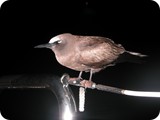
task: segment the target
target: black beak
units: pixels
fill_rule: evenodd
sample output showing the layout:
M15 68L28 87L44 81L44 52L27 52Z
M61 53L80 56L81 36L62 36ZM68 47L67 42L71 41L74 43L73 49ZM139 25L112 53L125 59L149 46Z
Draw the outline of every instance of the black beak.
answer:
M47 44L43 44L35 46L34 48L50 48L55 44L48 43Z

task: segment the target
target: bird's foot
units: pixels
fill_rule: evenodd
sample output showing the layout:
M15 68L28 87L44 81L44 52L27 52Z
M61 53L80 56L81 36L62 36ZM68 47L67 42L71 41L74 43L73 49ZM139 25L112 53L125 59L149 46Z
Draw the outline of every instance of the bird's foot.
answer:
M80 82L81 86L82 86L86 88L93 88L93 87L95 83L94 83L91 81L87 80L83 80Z
M73 78L69 78L69 81L68 82L74 85L83 86L81 87L88 88L94 88L95 84L95 82L94 84L91 80L87 80L77 77L79 78L74 77Z

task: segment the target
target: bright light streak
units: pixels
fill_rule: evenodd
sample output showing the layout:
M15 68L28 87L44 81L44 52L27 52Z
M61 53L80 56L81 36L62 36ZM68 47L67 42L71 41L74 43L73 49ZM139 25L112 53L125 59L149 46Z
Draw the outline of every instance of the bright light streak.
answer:
M63 120L72 120L73 116L71 111L68 105L65 107L65 110L63 114Z
M123 90L122 93L126 95L134 96L145 97L160 97L160 92L149 92L135 91L127 90Z

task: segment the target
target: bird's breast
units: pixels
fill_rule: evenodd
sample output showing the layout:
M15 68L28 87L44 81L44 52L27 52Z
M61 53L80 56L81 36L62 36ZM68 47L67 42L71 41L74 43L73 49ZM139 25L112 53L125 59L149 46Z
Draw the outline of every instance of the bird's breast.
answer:
M77 54L73 52L74 53L70 52L69 54L62 54L64 55L60 54L62 55L56 54L55 53L57 61L62 65L68 68L78 71L85 71L89 70L89 68L83 64L79 63L77 59L78 57L78 55Z

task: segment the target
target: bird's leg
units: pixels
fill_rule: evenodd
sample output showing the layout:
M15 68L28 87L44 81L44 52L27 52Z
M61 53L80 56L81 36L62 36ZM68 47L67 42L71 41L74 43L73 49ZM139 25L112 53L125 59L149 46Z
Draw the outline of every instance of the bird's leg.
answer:
M89 81L92 81L92 75L93 73L91 68L90 70L90 74Z
M83 72L84 71L80 71L78 78L80 80L83 78L81 77Z
M93 72L91 68L90 70L90 75L89 80L83 80L80 82L82 86L84 86L86 88L91 88L93 84L92 80L92 76Z
M84 71L80 71L78 78L70 78L69 80L71 83L71 80L73 84L79 84L85 88L91 88L93 83L92 80L92 76L93 72L91 68L90 73L90 75L89 80L86 80L81 77L83 72Z

